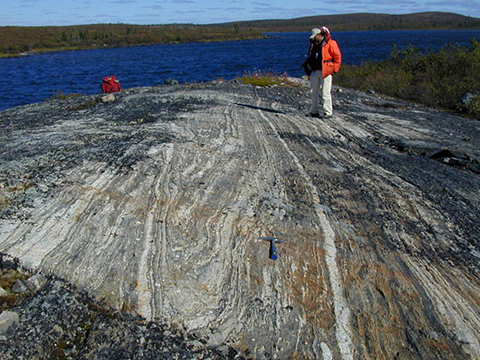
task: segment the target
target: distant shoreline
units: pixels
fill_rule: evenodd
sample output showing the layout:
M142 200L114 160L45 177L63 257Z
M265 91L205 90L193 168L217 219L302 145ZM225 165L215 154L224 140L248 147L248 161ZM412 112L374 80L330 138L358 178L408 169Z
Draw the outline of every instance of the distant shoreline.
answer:
M309 32L311 28L326 25L334 32L347 31L429 30L480 30L480 19L452 13L436 12L419 13L396 15L364 13L314 16L280 20L256 20L204 25L184 24L150 25L120 24L98 24L67 26L50 26L36 27L6 26L0 27L0 58L23 56L39 52L81 50L162 44L239 41L265 38L265 33Z
M0 59L25 57L26 56L31 56L39 54L72 51L91 50L133 47L159 45L171 45L192 43L190 44L199 43L214 43L234 41L261 40L271 38L273 34L288 33L307 33L310 31L266 31L260 34L261 36L242 39L231 39L229 38L205 41L198 40L194 41L175 42L163 43L130 44L117 46L85 46L53 48L44 48L34 49L29 51L12 54L4 54L0 53ZM335 32L359 32L382 31L462 31L477 30L475 29L443 29L433 28L431 29L399 29L377 30L339 30Z
M223 39L207 41L188 41L182 42L160 43L134 44L125 45L117 46L99 46L71 47L53 48L36 49L29 51L20 53L10 54L4 54L0 53L0 59L11 58L17 58L27 56L31 56L39 54L71 51L92 50L107 49L116 48L139 47L143 46L164 45L172 45L190 43L213 43L233 41L260 40L268 38L268 36L261 36L257 37L242 39Z

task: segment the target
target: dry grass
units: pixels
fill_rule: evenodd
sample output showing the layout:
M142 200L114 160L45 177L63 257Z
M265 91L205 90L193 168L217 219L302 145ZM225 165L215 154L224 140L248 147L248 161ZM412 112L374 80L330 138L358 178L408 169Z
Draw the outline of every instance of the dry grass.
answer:
M293 79L289 77L287 73L280 74L275 74L271 72L266 72L256 71L254 72L246 72L243 77L236 79L246 84L250 84L256 86L264 87L271 86L277 86L298 87L301 85L298 81L294 81Z

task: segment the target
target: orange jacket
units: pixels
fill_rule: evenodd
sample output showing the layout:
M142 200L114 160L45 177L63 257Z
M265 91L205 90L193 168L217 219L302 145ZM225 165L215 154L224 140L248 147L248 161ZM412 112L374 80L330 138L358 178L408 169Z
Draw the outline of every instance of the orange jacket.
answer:
M322 78L325 78L333 73L337 73L340 69L341 65L342 57L340 50L336 41L331 39L331 35L329 33L326 37L326 42L322 48Z

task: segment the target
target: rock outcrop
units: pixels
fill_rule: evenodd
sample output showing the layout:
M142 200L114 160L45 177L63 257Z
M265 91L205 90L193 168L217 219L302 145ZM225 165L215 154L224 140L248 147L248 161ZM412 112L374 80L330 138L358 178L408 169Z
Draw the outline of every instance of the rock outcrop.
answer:
M99 360L120 359L197 359L222 360L228 358L235 358L238 352L232 347L225 345L215 347L207 345L207 341L201 338L194 332L186 333L180 324L169 324L158 321L147 321L141 317L123 313L110 309L64 281L51 277L38 289L30 287L25 293L16 294L19 298L13 300L14 294L0 297L0 359L95 359ZM0 255L0 282L9 289L12 277L28 278L27 283L39 283L41 276L37 274L32 276L9 260L8 256ZM7 309L8 302L13 303L12 312Z
M1 112L0 165L0 250L18 258L24 266L65 279L107 305L146 319L180 324L212 345L227 344L234 346L241 356L262 359L468 359L480 357L480 291L479 272L480 176L477 169L480 156L480 122L399 101L339 88L334 94L336 112L331 119L308 118L308 91L305 86L264 88L232 83L219 83L131 89L116 93L114 103L102 103L99 97L84 97L20 107ZM269 260L269 243L256 238L262 236L276 236L284 241L277 245L278 261ZM445 150L465 162L437 161L433 155Z

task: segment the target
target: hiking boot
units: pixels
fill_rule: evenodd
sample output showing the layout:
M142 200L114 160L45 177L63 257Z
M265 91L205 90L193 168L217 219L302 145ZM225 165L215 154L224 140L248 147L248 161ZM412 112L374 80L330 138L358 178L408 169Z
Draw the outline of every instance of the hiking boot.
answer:
M316 113L309 113L305 115L308 117L316 118L320 118L320 114Z

